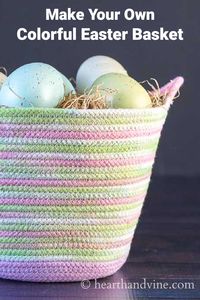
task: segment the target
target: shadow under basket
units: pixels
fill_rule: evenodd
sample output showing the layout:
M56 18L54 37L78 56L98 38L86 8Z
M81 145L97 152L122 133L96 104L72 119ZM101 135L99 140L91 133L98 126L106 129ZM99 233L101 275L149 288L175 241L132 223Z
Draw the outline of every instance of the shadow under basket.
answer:
M172 101L183 82L182 77L177 77L160 90L162 94L167 94L165 103L160 107L144 109L119 109L85 110L52 109L32 108L0 108L0 278L40 282L75 281L104 277L115 273L126 261L148 187L160 134Z

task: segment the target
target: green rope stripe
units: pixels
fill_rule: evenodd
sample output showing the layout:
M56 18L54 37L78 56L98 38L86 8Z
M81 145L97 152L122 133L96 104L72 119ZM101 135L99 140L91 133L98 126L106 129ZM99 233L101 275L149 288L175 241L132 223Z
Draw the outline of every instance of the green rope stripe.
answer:
M15 167L18 172L22 169L24 171L29 170L34 173L38 170L39 170L40 173L43 169L46 172L53 170L55 172L66 174L71 173L85 174L89 175L90 174L110 174L111 172L114 174L119 174L123 172L127 173L128 172L139 172L147 170L149 170L150 169L145 167L147 166L135 165L116 166L114 167L78 167L53 167L33 166L15 166L12 161L11 163L9 160L0 160L1 167L6 169L2 169L4 171L8 170L9 172L13 172ZM152 162L148 162L148 164L152 164Z
M27 224L29 225L23 224L0 224L0 230L5 231L53 231L58 230L56 231L65 230L70 230L91 231L101 231L101 232L113 230L119 231L123 231L129 229L131 229L135 223L135 219L132 223L128 224L121 224L101 225L88 225L90 224L85 225L85 224L78 225L58 224L60 225L55 224L43 225L45 224L40 225L36 224Z
M115 242L119 241L119 238L120 237L120 240L127 239L121 235L119 237L116 236L115 240L112 236L108 236L106 240L104 238L94 237L89 237L91 238L85 237L78 237L80 236L72 237L42 237L38 238L34 237L35 238L27 237L18 237L20 236L14 237L0 237L0 244L8 243L15 244L21 243L24 244L29 243L33 244L44 243L44 244L51 243L49 244L56 243L87 243L89 244L94 243L98 244L105 243ZM136 225L136 221L134 225ZM131 232L132 233L133 229Z
M103 210L106 212L115 211L119 211L132 209L138 207L140 204L130 203L132 204L115 205L107 206L103 209L102 206L94 205L96 206L91 205L87 206L88 205L80 206L61 206L63 207L55 206L34 206L14 205L0 205L0 211L3 212L9 212L7 211L14 212L12 211L19 212L47 212L72 212L76 213L85 212L100 212Z
M0 115L1 121L5 123L20 124L55 124L86 125L106 125L125 124L150 123L156 121L162 121L166 116L166 111L161 109L159 114L146 114L140 115L136 117L136 115L130 116L101 116L95 115L95 118L91 117L91 115L84 115L84 117L76 115L72 113L64 114L56 114L52 112L52 114L39 114L38 111L32 112L24 111L20 114L19 112L12 112L5 109L0 109Z
M61 153L92 153L90 154L97 153L114 153L121 152L134 151L142 149L156 149L158 142L156 138L155 141L150 143L145 141L141 144L131 143L126 144L126 143L120 145L116 145L114 144L105 146L97 145L88 145L90 146L82 145L59 145L55 144L55 145L51 144L47 146L45 145L40 144L28 145L10 144L9 147L9 151L18 152L45 152L50 153L48 152L56 153L54 152ZM0 151L7 151L8 149L8 145L2 144L0 144Z
M55 262L59 261L58 259L60 255L60 257L62 261L67 261L74 262L72 261L78 262L76 261L85 262L108 262L112 261L117 260L126 255L130 247L125 251L119 251L118 253L114 253L112 252L106 255L98 255L95 253L91 253L91 255L87 255L87 253L83 253L78 255L76 255L73 253L69 254L71 255L64 254L56 255L54 252L51 256L50 253L42 255L40 255L37 253L35 253L35 257L32 252L30 255L14 255L10 250L8 255L6 251L5 250L5 254L0 255L0 261L15 261L15 260L20 262L21 261L38 261L42 260L43 261L47 260L48 261L54 259ZM60 269L61 273L62 269ZM71 272L73 272L72 269Z
M29 186L28 189L30 193L33 192L47 192L74 193L78 194L79 193L110 193L121 192L127 189L128 190L132 190L138 187L138 184L132 184L134 185L130 185L124 186L126 185L120 186L107 186L101 187L103 186L95 187L94 186L88 187L71 187L43 186ZM26 192L28 187L24 186L4 186L0 188L2 192L10 192L8 191L16 192L20 191L21 192ZM145 181L146 182L140 183L140 185L144 185L146 187L149 183Z
M148 187L144 186L142 187L137 189L121 191L115 192L117 191L112 191L108 196L108 192L101 193L97 193L93 192L84 194L82 193L71 193L67 192L59 193L52 193L48 192L44 194L44 193L39 192L30 193L26 191L22 192L21 190L19 191L12 191L8 192L7 189L3 189L6 191L0 191L0 196L2 197L15 198L21 198L21 199L30 197L34 199L36 197L39 199L50 199L50 200L55 198L58 199L98 199L102 198L103 199L107 199L129 197L140 195L144 193Z

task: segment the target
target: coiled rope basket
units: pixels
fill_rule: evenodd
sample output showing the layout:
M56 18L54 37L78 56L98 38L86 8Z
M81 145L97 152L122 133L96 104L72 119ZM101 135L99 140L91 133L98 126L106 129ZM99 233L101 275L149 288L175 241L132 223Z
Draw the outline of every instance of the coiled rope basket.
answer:
M129 109L77 110L26 108L0 108L0 278L33 281L74 281L104 277L115 273L126 261L148 187L155 155L161 131L173 98L183 81L182 77L177 77L163 88L160 92L167 93L166 103L160 107L145 109Z

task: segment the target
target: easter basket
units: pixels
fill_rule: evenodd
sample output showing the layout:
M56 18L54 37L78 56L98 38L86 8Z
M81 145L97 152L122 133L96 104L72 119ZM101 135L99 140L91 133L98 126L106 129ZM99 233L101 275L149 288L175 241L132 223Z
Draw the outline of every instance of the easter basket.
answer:
M177 77L160 90L167 95L165 103L159 107L144 109L108 109L92 110L21 108L0 108L0 266L0 277L9 279L52 282L61 281L76 281L104 277L115 273L126 261L148 187L160 134L172 101L183 82L182 77Z

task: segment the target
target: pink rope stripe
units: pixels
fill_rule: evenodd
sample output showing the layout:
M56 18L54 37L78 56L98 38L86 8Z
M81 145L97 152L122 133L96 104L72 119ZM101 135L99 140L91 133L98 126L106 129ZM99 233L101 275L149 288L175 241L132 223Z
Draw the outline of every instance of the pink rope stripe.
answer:
M87 140L118 139L123 139L134 137L150 136L155 134L159 134L160 132L160 127L151 130L151 132L145 130L141 130L137 129L138 130L117 131L111 132L113 131L103 132L105 131L97 132L86 132L82 131L78 132L70 131L63 131L57 132L59 131L39 130L35 130L37 131L31 130L32 131L27 130L19 131L18 129L14 128L13 129L8 126L7 129L2 128L2 130L0 130L0 137L4 137L25 138L36 138L43 139L41 138L50 139L83 139Z
M19 159L26 165L30 166L34 166L57 167L109 167L113 167L131 165L139 164L148 162L154 160L154 154L150 154L138 156L133 158L121 159L115 159L93 160L77 160L55 159L41 160L40 156L39 160L31 158L30 162L27 157L27 153L9 152L1 152L0 155L0 159Z
M122 198L124 199L119 198L115 199L94 199L96 200L88 199L49 199L29 198L2 198L0 203L6 205L11 205L9 204L18 205L28 205L52 206L57 205L62 206L71 205L69 206L90 205L105 205L105 206L109 205L126 204L133 203L137 201L140 201L144 199L146 193L142 193L142 194L128 198ZM1 212L0 215L1 217Z
M142 177L135 178L131 178L116 180L50 180L52 179L47 180L43 179L37 180L30 179L32 180L26 179L0 179L0 185L5 186L35 186L46 187L44 186L51 187L88 187L107 186L124 185L128 184L137 183L147 180L149 177L149 172L148 174Z

